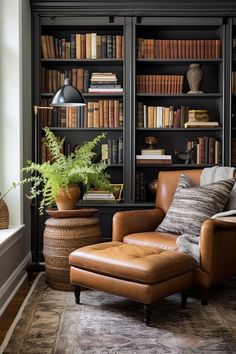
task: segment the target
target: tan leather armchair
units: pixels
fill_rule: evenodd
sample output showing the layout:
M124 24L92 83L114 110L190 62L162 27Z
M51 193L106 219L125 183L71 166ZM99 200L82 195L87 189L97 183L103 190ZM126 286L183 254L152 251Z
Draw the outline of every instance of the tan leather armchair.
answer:
M197 186L200 182L201 169L196 170L164 171L159 173L158 179L156 201L156 209L117 212L113 218L113 231L112 240L136 245L155 246L168 250L176 250L178 253L178 248L176 244L176 235L157 232L154 231L164 217L172 201L179 178L180 174L184 173L190 177ZM236 275L236 264L235 260L236 254L236 222L229 222L216 219L208 219L202 224L200 236L200 254L201 258L200 265L196 265L194 269L194 285L200 288L201 292L201 301L202 305L207 305L208 301L208 288L212 285L222 280L230 277Z

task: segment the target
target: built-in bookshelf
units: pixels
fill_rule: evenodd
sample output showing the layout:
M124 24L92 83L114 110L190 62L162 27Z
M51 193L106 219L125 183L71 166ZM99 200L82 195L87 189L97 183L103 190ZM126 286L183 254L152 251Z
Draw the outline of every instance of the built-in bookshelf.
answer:
M153 179L157 177L159 170L179 168L188 159L188 164L182 166L187 168L219 165L224 163L224 153L222 153L222 147L224 123L224 109L223 105L224 99L224 28L222 19L217 19L210 24L206 19L193 19L190 26L188 19L168 19L168 24L162 19L149 18L143 18L136 26L136 120L135 124L136 150L136 156L140 154L141 149L148 146L144 141L148 135L156 138L156 143L154 149L164 149L166 156L172 155L171 161L167 159L164 164L162 159L150 160L150 164L145 159L143 164L136 158L136 180L140 181L140 177L146 187L145 200L152 201L154 197L147 187ZM198 93L189 93L190 89L187 79L187 75L190 65L198 62L204 75L200 89ZM205 125L191 122L195 113L203 115L200 119L211 121ZM140 183L136 182L136 188L140 188Z
M36 138L42 144L40 159L45 155L43 127L49 126L60 139L66 136L64 150L67 154L77 146L105 131L107 136L96 148L96 158L107 160L111 183L124 185L122 197L119 203L109 206L96 203L92 206L98 207L103 227L104 239L111 237L111 218L114 212L127 209L138 209L154 207L155 194L150 186L157 177L160 170L170 170L207 167L216 165L228 165L231 161L236 166L235 156L236 142L236 86L232 93L231 122L229 127L229 117L227 111L227 92L231 92L231 81L234 74L227 77L227 53L226 38L230 37L226 29L227 25L232 31L232 53L234 52L233 38L236 38L236 22L225 22L224 17L190 17L174 17L96 16L69 16L60 13L60 16L45 15L34 18L33 45L34 68L33 81L34 104L49 106L54 92L63 84L65 78L69 77L73 85L82 92L87 104L84 108L58 108L40 111L41 130ZM200 93L188 93L190 89L187 79L187 71L192 63L198 63L204 74ZM161 150L160 156L147 161L147 157L136 158L150 148L151 155ZM201 119L213 125L185 125L196 120L196 115L202 115ZM236 55L232 54L232 70L236 72ZM155 137L157 142L153 145L147 144L147 137ZM38 233L43 233L43 225Z
M64 83L65 78L70 78L71 84L83 93L87 106L66 108L57 107L52 110L41 110L39 115L41 130L38 137L41 141L42 152L44 151L44 135L43 128L48 125L60 139L65 137L64 152L69 153L73 151L75 147L103 132L107 133L105 139L97 146L95 160L104 159L108 164L108 173L111 177L111 182L124 184L123 151L123 137L125 116L124 111L123 89L124 79L124 48L125 44L124 33L124 18L117 18L111 23L109 19L81 18L78 25L76 20L69 23L66 18L57 18L55 22L51 17L44 17L40 24L40 45L38 49L39 58L37 68L39 73L40 83L39 93L36 99L42 106L49 106L53 95ZM40 153L40 159L46 154Z

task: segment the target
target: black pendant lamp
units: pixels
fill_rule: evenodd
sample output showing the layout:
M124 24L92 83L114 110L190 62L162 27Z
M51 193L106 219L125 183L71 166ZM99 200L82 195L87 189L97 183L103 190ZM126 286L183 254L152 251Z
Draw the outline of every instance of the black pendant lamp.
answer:
M78 90L70 84L70 79L66 78L64 82L64 84L54 95L51 104L51 106L67 107L71 107L82 106L86 104L86 103L83 96L79 90Z

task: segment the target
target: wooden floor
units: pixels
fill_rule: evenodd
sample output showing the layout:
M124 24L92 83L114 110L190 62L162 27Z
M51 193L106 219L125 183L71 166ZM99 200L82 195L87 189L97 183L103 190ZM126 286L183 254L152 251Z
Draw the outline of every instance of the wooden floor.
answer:
M29 278L26 278L19 289L16 294L13 298L0 318L0 345L1 345L7 332L15 318L18 311L25 298L26 297L37 274L36 274Z

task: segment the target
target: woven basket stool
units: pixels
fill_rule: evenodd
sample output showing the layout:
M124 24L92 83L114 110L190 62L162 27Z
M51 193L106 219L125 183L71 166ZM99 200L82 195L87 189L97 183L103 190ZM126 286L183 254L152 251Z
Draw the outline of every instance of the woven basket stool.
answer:
M69 264L68 257L71 252L80 247L93 244L100 242L101 236L100 220L94 216L89 218L50 218L45 222L44 239L44 244L43 251L45 259L45 263L47 279L47 282L50 287L56 290L73 290L73 288L70 284L69 275Z
M4 200L2 199L0 199L0 229L7 229L9 226L9 211L7 206Z

